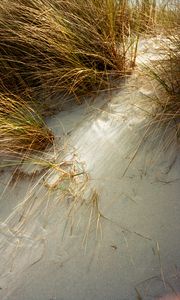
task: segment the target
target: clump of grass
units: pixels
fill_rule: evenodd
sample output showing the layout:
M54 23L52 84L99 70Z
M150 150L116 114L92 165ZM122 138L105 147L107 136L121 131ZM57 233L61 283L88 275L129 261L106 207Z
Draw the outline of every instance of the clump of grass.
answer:
M149 33L154 31L156 20L157 5L157 1L155 0L137 0L133 3L132 7L131 20L131 30L134 31L134 30L139 32L140 33Z
M171 30L179 23L180 17L180 4L178 0L166 0L168 1L160 0L138 0L134 1L126 1L128 4L128 10L126 9L128 16L130 27L131 32L142 34L151 34L155 35L163 32L167 33L167 29Z
M149 76L151 76L156 83L159 91L156 100L158 108L155 114L155 119L158 123L159 121L167 123L173 120L177 126L179 131L180 109L180 39L178 33L179 29L176 28L177 32L170 32L172 33L165 41L165 45L162 45L162 53L163 57L154 63L153 63L148 67L145 68Z
M28 153L35 151L40 151L45 149L48 145L52 144L53 140L53 134L47 127L40 116L38 114L29 104L28 102L24 101L18 97L13 95L7 95L0 93L0 155L7 155L12 154L12 155Z
M12 0L10 1L2 0L0 7L0 24L1 28L0 39L0 52L1 56L0 65L3 74L2 79L4 84L12 90L12 85L20 88L24 87L19 77L35 90L42 89L49 93L60 91L66 92L77 96L89 92L109 87L110 78L114 78L123 76L131 71L135 58L136 52L134 48L129 59L127 54L132 45L135 41L127 39L124 28L127 27L128 19L126 13L127 4L122 5L122 1L108 0L89 0L85 1L79 0L67 1L61 0L32 0L27 2L23 0Z
M59 92L74 95L76 100L80 102L79 95L110 87L110 79L120 77L130 73L135 63L139 34L153 32L165 24L172 27L173 22L178 20L179 13L177 0L171 0L164 2L153 0L124 0L120 1L112 0L89 0L85 1L79 0L28 0L2 0L0 4L0 60L1 84L14 93L20 93L25 97L27 88L36 91L44 90L46 96Z
M180 25L180 4L179 0L171 0L167 1L161 0L159 4L159 7L157 11L156 12L156 24L158 24L161 30L162 31L166 34L167 34L167 30L171 30L170 31L174 30L174 28Z

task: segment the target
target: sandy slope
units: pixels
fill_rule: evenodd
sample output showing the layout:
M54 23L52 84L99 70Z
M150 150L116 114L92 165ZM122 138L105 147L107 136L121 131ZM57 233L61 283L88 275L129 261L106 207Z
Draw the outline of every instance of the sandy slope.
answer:
M74 164L69 167L82 174L68 184L72 194L65 193L67 185L66 181L61 186L59 172L45 170L35 176L27 176L28 171L18 179L17 174L12 177L12 170L6 170L0 177L0 189L2 193L0 203L0 267L0 299L17 300L77 300L90 299L136 300L139 292L143 299L154 299L167 292L180 291L180 244L179 237L180 227L179 176L180 158L173 130L169 127L157 127L151 130L150 136L145 138L146 126L149 121L148 115L153 110L146 97L156 92L152 84L137 72L123 84L120 90L112 93L102 93L94 103L88 99L81 107L74 107L51 118L48 122L57 136L56 146L53 154L59 162L63 159ZM138 62L143 62L149 58L157 58L158 39L142 42Z

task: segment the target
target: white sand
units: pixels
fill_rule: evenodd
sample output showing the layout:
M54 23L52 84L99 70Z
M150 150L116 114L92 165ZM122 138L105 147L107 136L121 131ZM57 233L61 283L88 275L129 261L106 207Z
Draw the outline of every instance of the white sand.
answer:
M57 147L53 150L58 162L64 159L75 162L76 172L86 172L78 177L70 184L71 194L64 197L67 182L60 183L60 173L56 171L46 171L33 178L26 176L8 184L12 177L12 170L7 170L0 175L0 190L2 194L0 202L0 300L89 300L94 299L133 300L138 299L137 290L144 300L154 299L167 292L180 291L180 244L179 237L180 227L179 176L180 158L174 132L170 127L165 128L158 126L151 133L149 138L143 139L148 121L148 115L153 110L146 97L156 93L152 84L136 72L122 87L120 91L110 94L104 93L93 103L89 100L81 106L76 106L51 118L48 122L57 136ZM138 62L147 60L158 49L158 43L155 39L150 49L145 53L146 42L142 42ZM65 149L60 151L62 144Z

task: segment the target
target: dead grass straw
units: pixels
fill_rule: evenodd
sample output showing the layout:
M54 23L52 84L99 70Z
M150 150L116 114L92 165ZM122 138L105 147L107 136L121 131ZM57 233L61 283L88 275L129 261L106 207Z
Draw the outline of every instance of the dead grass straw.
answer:
M52 144L53 140L53 134L47 127L42 119L34 109L29 104L18 97L11 94L11 95L0 94L0 155L5 155L10 154L15 155L20 154L29 153L33 151L40 151L45 149L48 145Z
M179 131L180 109L180 41L178 33L180 29L177 29L177 32L171 32L171 35L162 42L162 58L155 62L150 65L151 66L146 67L146 71L151 78L153 79L157 86L158 91L157 98L152 100L155 100L157 104L157 110L155 114L155 122L167 123L168 122L174 121L177 127L178 132Z
M127 10L127 3L110 0L102 0L104 1L90 0L85 1L79 0L67 1L49 0L32 0L27 2L22 0L12 0L10 1L2 0L0 7L0 24L1 28L0 39L0 53L1 55L0 66L3 84L12 90L13 86L23 89L23 82L35 90L42 89L49 93L61 91L78 96L87 92L102 89L109 87L110 78L114 78L123 76L131 71L134 60L135 52L128 56L131 46L136 42L135 38L128 39L124 28L129 28Z

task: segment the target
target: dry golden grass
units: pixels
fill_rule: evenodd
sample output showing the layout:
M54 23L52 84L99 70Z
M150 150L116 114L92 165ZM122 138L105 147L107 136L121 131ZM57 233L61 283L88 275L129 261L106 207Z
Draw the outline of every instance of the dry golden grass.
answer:
M125 29L129 26L126 11L127 4L124 2L117 2L113 0L102 0L104 1L90 0L85 1L79 0L70 1L59 0L48 1L40 0L32 0L27 2L22 0L12 0L10 1L2 0L0 6L0 24L1 28L0 39L0 51L1 55L0 68L2 72L2 80L6 87L12 90L12 86L16 86L16 89L23 89L23 81L35 90L41 89L45 89L47 93L51 93L59 91L77 95L109 87L110 77L120 77L130 73L135 59L136 51L133 52L132 47L136 39L127 39ZM131 57L127 55L131 47Z
M170 20L172 25L172 19L178 16L177 8L170 9L167 3L176 1L172 0L163 5L162 3L158 7L155 0L139 0L133 2L129 0L116 1L114 0L89 0L85 1L79 0L45 0L32 0L28 1L20 0L2 0L0 4L0 56L1 84L13 92L26 94L25 90L31 88L35 91L41 90L45 90L46 95L59 92L58 91L78 96L85 93L95 91L102 89L109 88L110 84L112 78L118 78L130 73L135 63L138 37L141 32L152 32L162 20ZM80 101L77 96L75 100Z
M80 103L83 94L109 88L115 84L115 80L130 74L135 64L139 35L145 32L151 32L160 25L167 23L170 29L178 19L179 7L175 0L168 1L166 5L157 6L156 0L141 0L132 2L128 0L117 1L113 0L72 0L1 0L0 5L0 90L1 94L0 129L1 152L6 151L43 150L53 140L51 132L47 128L32 105L27 100L29 96L36 95L42 90L47 97L60 92L75 96L75 100ZM174 78L178 78L179 75L174 76L175 69L177 69L179 52L168 50L169 58L168 62L161 62L151 73L163 85L168 93L168 100L163 106L163 111L170 117L179 117L179 106L177 98L179 94L175 92L176 88L170 88L163 74L160 70L162 66L165 71L165 75L172 74L174 86ZM6 95L7 90L11 96ZM177 4L172 7L172 3ZM42 110L43 102L40 106Z
M76 100L80 102L79 95L109 87L111 78L120 77L130 72L134 63L136 48L134 48L132 38L128 43L123 30L127 21L124 7L113 0L89 0L85 2L81 0L68 1L60 0L31 0L27 1L21 0L2 0L0 4L0 68L1 76L0 81L1 103L0 120L0 152L22 152L32 150L43 150L53 140L51 132L47 128L31 104L26 99L42 90L46 96L59 92L74 95ZM117 21L119 10L121 10L122 23L120 28ZM126 57L131 47L131 56ZM8 91L10 96L5 95Z
M157 61L146 67L146 73L156 82L158 92L157 97L152 101L156 101L157 105L157 110L155 114L155 122L167 123L173 120L177 126L177 130L179 131L180 109L180 38L178 33L180 30L176 26L176 32L172 31L170 37L166 38L164 42L162 42L162 47L161 51L163 56Z
M22 154L27 153L34 151L40 151L45 149L49 145L53 143L53 135L47 127L41 118L29 104L18 97L11 94L11 95L0 94L0 154L3 155L10 154L15 155L18 153Z
M161 31L163 31L166 35L168 30L169 31L171 32L176 27L180 25L180 4L179 0L173 0L165 1L161 0L160 2L160 6L156 13L156 24L159 25Z
M136 34L149 34L153 35L164 32L167 33L167 29L171 30L179 23L180 17L180 4L178 0L166 0L168 1L160 0L136 0L134 1L124 1L126 4L126 13L128 17L129 29L132 32Z

